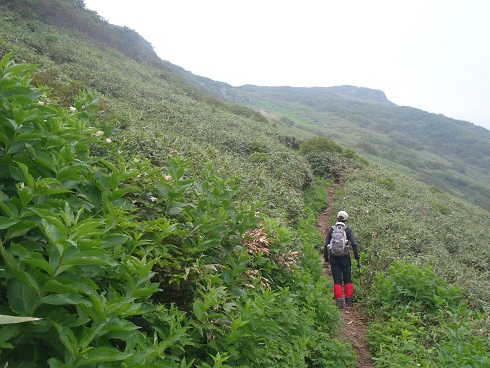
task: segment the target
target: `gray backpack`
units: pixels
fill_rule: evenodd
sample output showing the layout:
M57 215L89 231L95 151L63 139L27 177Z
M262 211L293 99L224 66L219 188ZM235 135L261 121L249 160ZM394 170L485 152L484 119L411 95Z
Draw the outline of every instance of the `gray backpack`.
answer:
M344 256L349 255L350 246L346 234L345 229L348 227L344 224L337 224L334 226L332 226L333 229L331 241L329 245L330 255L333 256Z

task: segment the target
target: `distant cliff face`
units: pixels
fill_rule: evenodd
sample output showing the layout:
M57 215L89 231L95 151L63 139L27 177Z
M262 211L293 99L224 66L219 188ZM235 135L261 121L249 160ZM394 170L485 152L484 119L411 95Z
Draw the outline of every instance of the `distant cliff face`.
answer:
M371 89L363 87L359 87L347 85L342 85L344 86L328 87L326 88L347 98L351 98L367 102L376 103L384 103L393 104L387 98L384 92L380 90Z

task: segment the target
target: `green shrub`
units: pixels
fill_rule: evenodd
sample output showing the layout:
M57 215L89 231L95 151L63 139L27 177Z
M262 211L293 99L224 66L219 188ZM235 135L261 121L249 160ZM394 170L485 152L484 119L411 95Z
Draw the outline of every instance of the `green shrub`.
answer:
M340 181L345 174L346 162L339 154L328 153L324 152L312 152L305 155L312 168L313 173L317 176L324 179L330 178L334 178L336 181Z
M371 295L371 303L373 310L382 311L386 310L390 311L390 315L395 315L397 311L432 314L441 309L456 309L462 302L462 293L460 289L454 286L449 285L443 278L435 276L432 268L428 266L424 267L413 264L405 264L396 260L389 268L387 274L379 273L373 287Z
M343 153L343 148L333 140L329 138L325 137L315 137L304 141L300 145L300 150L303 154L314 153L324 153L328 152L333 153Z
M484 333L476 334L475 319L483 322L484 317L469 310L462 299L462 294L459 288L450 285L443 279L435 276L431 268L395 261L390 267L387 273L378 273L371 293L368 298L369 311L376 317L369 327L368 340L377 365L381 367L404 366L441 367L452 366L460 366L483 367L490 363L488 356L490 345Z

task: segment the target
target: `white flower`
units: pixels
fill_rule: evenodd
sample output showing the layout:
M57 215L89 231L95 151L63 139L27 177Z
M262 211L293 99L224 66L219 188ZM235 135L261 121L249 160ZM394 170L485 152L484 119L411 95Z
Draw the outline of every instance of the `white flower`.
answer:
M106 138L106 142L109 143L113 142L112 141L110 138Z
M157 200L157 198L152 196L150 196L151 203L152 202L156 202Z
M104 133L104 132L99 130L99 132L98 130L95 134L96 137L102 137Z
M42 101L38 101L39 106L40 105L44 105L44 102Z
M78 110L74 107L70 106L69 108L72 113L74 113Z

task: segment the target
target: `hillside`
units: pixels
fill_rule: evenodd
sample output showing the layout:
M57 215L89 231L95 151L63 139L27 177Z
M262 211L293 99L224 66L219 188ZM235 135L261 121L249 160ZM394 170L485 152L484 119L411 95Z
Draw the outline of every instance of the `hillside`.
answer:
M368 337L373 363L378 367L403 366L489 366L489 305L490 218L486 209L420 180L421 168L394 163L380 153L382 145L368 155L355 140L362 128L349 136L326 134L323 124L354 124L341 115L350 112L374 125L369 128L381 142L390 139L382 129L379 115L398 116L403 109L390 103L382 92L349 87L317 90L245 86L238 88L186 73L183 69L157 58L150 45L131 29L110 25L76 0L0 1L0 365L16 367L289 367L308 368L356 366L355 349L338 333L342 322L318 253L323 240L316 221L329 202L328 188L335 200L330 211L348 210L361 250L364 267L355 275L357 307L369 316ZM444 157L431 148L422 159L451 167L464 156L478 195L484 172L468 152ZM309 115L316 110L318 122ZM393 152L403 146L393 144Z
M279 120L286 121L297 128L332 138L346 146L354 149L373 160L396 168L428 184L437 186L490 210L490 131L468 122L448 118L442 115L429 113L412 107L398 106L389 101L382 91L350 86L300 88L296 87L265 87L248 85L239 87L234 87L183 73L187 80L208 90L224 99L252 107L260 111L265 111Z

